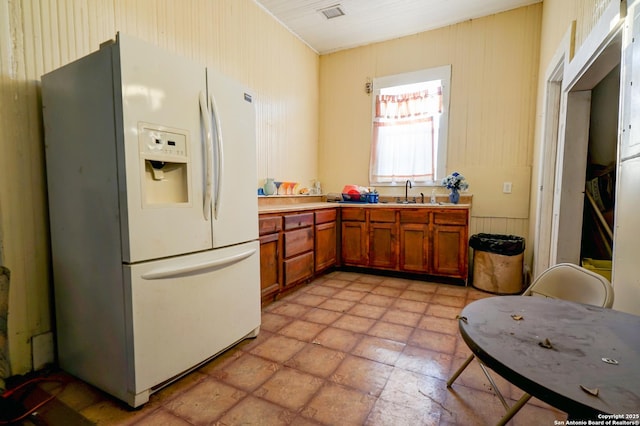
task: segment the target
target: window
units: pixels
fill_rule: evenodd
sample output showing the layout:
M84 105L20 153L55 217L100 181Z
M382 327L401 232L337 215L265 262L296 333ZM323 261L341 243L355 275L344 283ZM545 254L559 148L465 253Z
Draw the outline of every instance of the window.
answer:
M414 72L377 78L373 82L373 122L369 180L372 185L393 185L410 180L418 183L431 184L443 177L445 169L451 65Z

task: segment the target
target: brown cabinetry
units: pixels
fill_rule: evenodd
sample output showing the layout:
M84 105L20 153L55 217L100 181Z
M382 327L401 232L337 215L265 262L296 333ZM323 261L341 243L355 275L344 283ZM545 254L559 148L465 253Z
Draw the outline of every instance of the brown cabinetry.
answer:
M396 209L350 207L341 209L341 228L342 232L341 251L342 264L348 266L357 266L384 269L396 269L398 262L398 251Z
M282 227L282 218L279 214L274 216L261 216L259 220L260 260L261 292L262 303L266 303L273 300L279 291L281 286L281 279L282 275L280 258L282 250L282 240L280 234Z
M318 273L336 265L337 261L337 209L328 209L324 210L319 210L315 212L315 272Z
M284 213L261 214L259 220L261 277L262 304L270 303L278 296L311 279L316 275L338 264L339 248L341 265L410 273L467 279L468 210L425 207L410 207L394 208L383 206L370 207L351 206Z
M283 265L284 273L283 286L280 290L285 290L300 282L312 277L314 272L314 231L313 227L314 221L314 212L306 212L308 213L290 214L283 216L284 227L283 238Z
M448 210L433 211L433 266L432 271L434 275L441 275L455 277L462 277L467 278L468 268L468 212L455 210Z
M430 270L430 219L430 211L426 209L413 210L405 209L399 212L400 252L399 267L401 271L416 273L424 273Z
M262 303L266 304L272 301L279 295L310 279L316 274L336 265L337 261L337 208L287 213L279 213L261 214L259 218L261 273Z
M341 259L343 265L352 266L368 266L368 241L366 217L366 212L365 208L341 208Z
M392 270L402 272L467 279L468 261L467 257L468 223L468 209L404 208L350 208L341 210L342 225L341 258L343 265Z
M376 209L370 209L369 216L369 262L368 266L375 268L396 269L398 262L398 252L396 211L392 209Z

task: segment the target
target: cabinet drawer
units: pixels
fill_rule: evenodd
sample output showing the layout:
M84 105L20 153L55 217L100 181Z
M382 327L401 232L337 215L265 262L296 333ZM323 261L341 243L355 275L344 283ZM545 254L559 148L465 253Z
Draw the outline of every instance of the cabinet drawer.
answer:
M415 210L403 209L400 212L400 223L414 223L425 224L429 223L429 215L430 213L428 209L419 209Z
M272 216L268 217L259 217L259 234L261 235L273 233L280 231L282 228L282 216Z
M342 208L341 211L341 217L343 221L365 221L365 210L362 208Z
M325 210L320 210L315 212L315 223L318 224L326 223L335 221L336 219L337 214L336 209L329 209Z
M305 213L288 215L284 216L284 229L287 230L295 229L309 226L313 225L314 217L313 211L309 213Z
M287 258L313 249L314 245L313 234L313 229L311 228L298 229L300 230L289 231L284 233L284 257Z
M389 209L381 209L375 208L377 209L371 209L370 214L370 222L395 222L395 210Z
M443 210L445 211L438 211L434 212L434 223L438 224L467 225L467 212L465 211Z
M295 283L313 277L314 259L313 252L310 252L284 261L284 281L285 287Z

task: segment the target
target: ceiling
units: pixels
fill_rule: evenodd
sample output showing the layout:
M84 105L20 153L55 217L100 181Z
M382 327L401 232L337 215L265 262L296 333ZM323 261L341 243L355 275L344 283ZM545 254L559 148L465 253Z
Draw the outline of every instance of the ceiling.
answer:
M414 34L536 3L543 0L254 0L314 50L322 54ZM328 20L321 10L331 9L327 12L334 12L336 6L345 14Z

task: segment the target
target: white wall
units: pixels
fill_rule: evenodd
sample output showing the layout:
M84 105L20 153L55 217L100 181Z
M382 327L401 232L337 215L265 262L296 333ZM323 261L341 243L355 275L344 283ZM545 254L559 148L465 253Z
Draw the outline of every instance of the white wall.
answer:
M320 176L324 186L328 191L339 192L345 184L357 184L367 186L371 136L371 97L363 90L368 79L450 64L452 71L447 172L459 171L468 178L473 199L471 233L482 232L514 234L528 238L531 167L533 158L536 92L542 3L410 36L320 56L320 125L319 160ZM377 188L384 194L405 194L403 188ZM512 194L503 194L503 182L512 182ZM432 188L414 188L411 192L430 194Z

